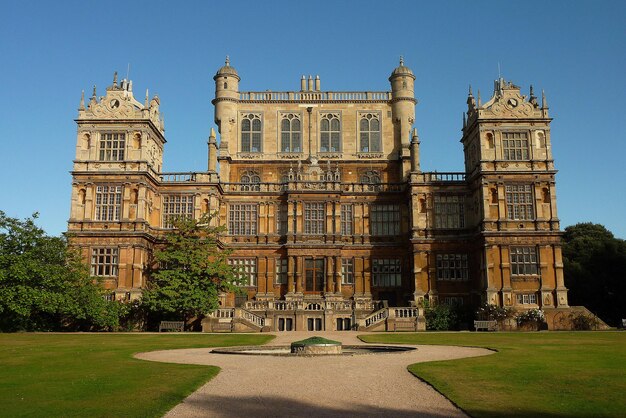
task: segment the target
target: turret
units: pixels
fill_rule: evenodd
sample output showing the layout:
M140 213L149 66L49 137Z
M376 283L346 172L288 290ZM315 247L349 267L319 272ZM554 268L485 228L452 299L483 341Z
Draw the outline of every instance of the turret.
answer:
M229 57L227 56L225 61L225 65L219 69L213 78L215 82L215 98L212 102L215 107L215 122L218 126L219 131L224 137L224 127L222 121L235 117L236 104L239 99L239 89L238 85L240 78L235 68L230 65Z
M402 56L398 67L394 69L389 79L392 91L392 117L394 125L394 142L399 149L401 157L403 160L403 177L407 175L410 168L410 150L409 152L411 129L415 119L415 106L416 102L414 92L414 85L415 77L410 69L404 65L404 61Z

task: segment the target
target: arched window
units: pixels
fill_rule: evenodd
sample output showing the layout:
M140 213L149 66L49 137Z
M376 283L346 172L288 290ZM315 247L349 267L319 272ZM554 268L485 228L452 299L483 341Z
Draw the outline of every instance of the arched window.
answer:
M360 115L359 129L360 131L360 152L381 152L381 147L380 122L378 114L370 113Z
M300 115L291 113L282 115L281 124L281 152L301 152L301 126Z
M320 125L320 152L339 152L341 149L341 127L339 115L335 114L322 114Z
M375 170L369 170L362 173L360 177L360 182L367 185L367 189L374 190L380 187L381 179L380 173Z
M245 114L242 119L241 124L241 152L261 152L262 125L260 114Z
M260 181L261 183L260 175L255 171L245 171L241 176L240 182L243 183L241 189L244 191L260 191Z

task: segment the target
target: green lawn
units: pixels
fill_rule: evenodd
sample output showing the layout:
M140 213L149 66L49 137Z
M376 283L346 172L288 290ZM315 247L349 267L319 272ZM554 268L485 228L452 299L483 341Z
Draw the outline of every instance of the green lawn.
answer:
M133 353L165 349L261 344L274 337L265 335L147 334L20 334L0 334L0 416L15 417L52 417L59 416L104 417L143 417L160 416L218 373L219 367L170 364L143 361L132 358Z
M540 332L536 333L435 333L379 334L360 337L363 341L381 343L432 344L487 347L497 350L495 354L483 357L427 363L420 363L409 366L409 371L429 383L464 410L474 417L624 417L626 413L626 332Z

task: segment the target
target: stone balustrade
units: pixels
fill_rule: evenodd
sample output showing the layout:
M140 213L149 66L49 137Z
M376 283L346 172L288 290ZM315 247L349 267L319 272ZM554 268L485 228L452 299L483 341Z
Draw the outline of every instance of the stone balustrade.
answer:
M302 91L277 92L266 91L262 92L239 92L239 100L245 102L271 102L300 101L307 101L312 102L325 101L342 102L340 101L353 102L387 102L393 98L392 93L388 91L368 92L342 92Z

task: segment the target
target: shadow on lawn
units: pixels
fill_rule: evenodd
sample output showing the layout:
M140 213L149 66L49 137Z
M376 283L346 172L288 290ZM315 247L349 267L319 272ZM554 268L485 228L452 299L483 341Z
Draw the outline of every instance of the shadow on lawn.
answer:
M268 417L303 417L310 418L325 417L329 418L362 417L385 417L404 418L429 417L436 418L449 417L449 410L430 411L422 410L410 410L359 405L347 409L315 405L292 399L271 396L236 398L217 395L205 395L202 400L192 399L185 400L184 404L194 407L195 417L199 411L203 416L213 416L217 413L221 417L229 418L250 417L261 418ZM338 400L341 400L341 393L337 393ZM464 416L460 410L458 416Z

